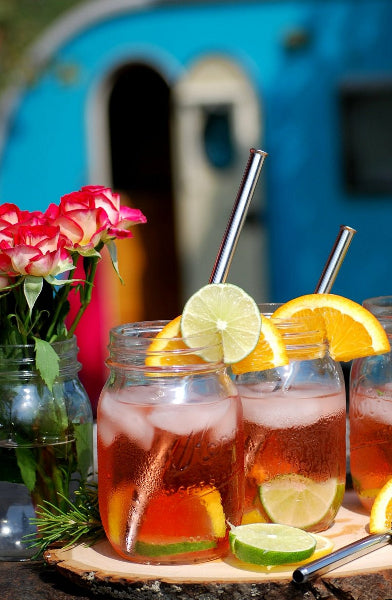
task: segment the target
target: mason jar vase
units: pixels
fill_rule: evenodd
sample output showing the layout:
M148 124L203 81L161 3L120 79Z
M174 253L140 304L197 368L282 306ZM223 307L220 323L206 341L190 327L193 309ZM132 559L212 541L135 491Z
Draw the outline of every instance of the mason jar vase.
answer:
M39 506L47 506L46 502L63 509L67 507L66 497L73 499L74 491L93 474L93 419L91 405L78 376L80 364L77 360L77 346L75 338L51 344L59 357L59 374L50 390L41 378L36 368L34 345L0 346L0 560L22 560L30 558L37 550L31 547L32 537L38 530L30 520L36 516L35 510Z

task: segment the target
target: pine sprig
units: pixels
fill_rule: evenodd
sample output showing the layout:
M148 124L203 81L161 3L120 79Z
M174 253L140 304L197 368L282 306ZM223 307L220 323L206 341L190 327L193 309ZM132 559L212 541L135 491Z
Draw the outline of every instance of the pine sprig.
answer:
M30 548L39 548L33 558L39 558L51 544L61 544L64 548L68 548L80 542L90 546L105 536L99 512L97 487L96 483L85 483L75 493L75 502L60 494L66 504L66 508L61 508L47 501L37 507L36 514L30 521L38 530L38 535L34 534L25 536L24 540L28 543Z

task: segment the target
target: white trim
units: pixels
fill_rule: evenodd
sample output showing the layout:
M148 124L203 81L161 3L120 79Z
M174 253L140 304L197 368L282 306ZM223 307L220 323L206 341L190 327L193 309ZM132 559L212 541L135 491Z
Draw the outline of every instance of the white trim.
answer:
M33 46L30 51L33 64L36 66L44 62L67 40L82 31L87 27L100 21L105 19L109 16L145 9L153 5L161 4L160 0L90 0L90 1L74 8L61 17L40 36L39 40Z
M39 69L56 51L62 45L69 39L82 31L87 27L100 21L110 16L147 9L152 6L179 3L175 0L91 0L86 3L75 7L59 18L43 32L39 38L25 53L27 72L33 72ZM20 101L22 92L26 85L26 81L23 75L19 74L17 81L6 88L0 97L0 162L2 155L12 114L17 108Z

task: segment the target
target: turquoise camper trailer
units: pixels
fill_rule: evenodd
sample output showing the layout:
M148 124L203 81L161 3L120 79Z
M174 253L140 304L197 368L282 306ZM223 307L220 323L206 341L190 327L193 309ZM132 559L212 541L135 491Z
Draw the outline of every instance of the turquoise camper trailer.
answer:
M391 39L392 7L390 0L255 0L220 1L96 0L81 3L53 23L32 46L25 61L29 76L5 90L0 98L0 202L13 202L26 209L44 209L62 195L88 184L105 184L121 192L124 200L142 209L148 219L132 249L132 278L142 297L136 318L175 317L188 295L207 282L252 146L269 152L228 278L243 287L261 301L283 301L314 290L341 223L358 230L333 290L360 302L366 297L391 293L392 263L392 47ZM133 289L125 288L121 295L134 296Z

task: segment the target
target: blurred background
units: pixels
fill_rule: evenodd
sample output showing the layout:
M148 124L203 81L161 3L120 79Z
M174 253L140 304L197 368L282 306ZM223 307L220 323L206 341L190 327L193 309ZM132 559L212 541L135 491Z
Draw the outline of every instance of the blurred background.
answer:
M348 225L358 230L332 291L361 302L367 297L391 294L392 190L392 2L388 0L217 0L210 2L202 0L0 0L0 203L11 202L26 210L44 209L65 194L89 184L106 185L121 193L123 203L142 209L149 223L134 228L135 239L118 242L120 271L126 284L121 287L107 258L100 263L93 304L78 329L82 377L94 406L106 376L104 365L109 328L128 321L176 317L188 297L208 280L252 146L269 152L227 280L244 287L256 300L281 302L314 290L341 224Z

